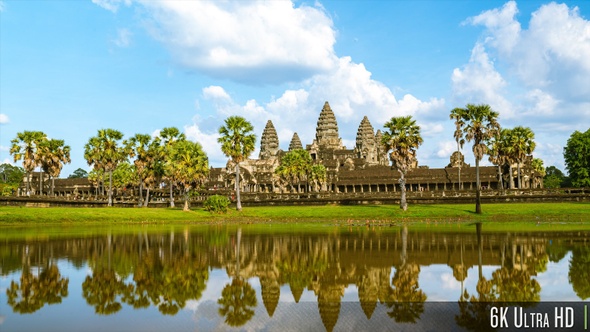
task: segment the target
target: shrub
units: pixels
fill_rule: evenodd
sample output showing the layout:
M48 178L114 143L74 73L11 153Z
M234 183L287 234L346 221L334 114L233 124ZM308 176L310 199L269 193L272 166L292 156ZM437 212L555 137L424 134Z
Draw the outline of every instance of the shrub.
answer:
M226 213L228 209L228 207L230 203L229 199L225 196L218 195L214 195L208 197L203 204L205 210L214 213Z

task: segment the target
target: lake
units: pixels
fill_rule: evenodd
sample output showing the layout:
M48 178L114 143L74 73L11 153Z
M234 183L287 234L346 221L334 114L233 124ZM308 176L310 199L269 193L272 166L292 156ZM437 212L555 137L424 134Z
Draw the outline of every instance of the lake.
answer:
M541 328L544 324L569 323L569 315L557 322L557 307L573 308L575 328L583 327L590 291L590 231L560 231L558 227L544 226L533 232L510 232L486 231L486 224L434 226L335 226L315 224L281 225L136 226L24 229L6 228L0 238L0 331L222 331L229 330L264 331L421 330L425 331L489 329L499 323L491 313L493 307L511 307L507 320L509 330L519 326ZM520 315L514 308L524 308L526 314Z

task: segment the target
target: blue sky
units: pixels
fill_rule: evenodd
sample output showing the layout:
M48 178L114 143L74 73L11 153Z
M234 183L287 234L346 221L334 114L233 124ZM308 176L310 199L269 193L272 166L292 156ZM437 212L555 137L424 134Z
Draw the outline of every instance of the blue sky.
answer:
M534 155L564 171L563 147L574 130L588 130L590 122L590 2L502 1L251 1L164 1L146 0L30 1L0 0L0 162L13 162L9 152L10 140L23 130L42 130L51 138L64 139L72 149L72 163L63 168L62 177L79 167L90 170L83 158L83 145L102 128L116 128L129 137L137 133L156 134L163 127L175 126L203 145L214 167L225 166L226 160L216 142L218 129L228 115L238 114L252 121L259 139L267 119L272 120L279 135L280 147L286 150L294 131L300 136L303 144L311 144L319 114L325 100L331 102L345 146L353 148L359 123L366 114L376 131L392 116L412 115L422 128L424 143L418 151L419 164L444 168L456 146L452 137L454 126L448 116L450 109L470 103L489 103L499 114L502 127L529 126L535 132L537 145ZM474 164L470 147L465 147L466 162Z

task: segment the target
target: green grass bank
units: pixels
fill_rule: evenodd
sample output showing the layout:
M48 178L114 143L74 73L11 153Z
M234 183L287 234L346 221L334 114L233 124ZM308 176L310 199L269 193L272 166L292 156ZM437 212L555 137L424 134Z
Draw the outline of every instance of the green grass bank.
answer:
M162 208L90 208L56 207L43 208L35 207L0 207L0 226L36 226L54 224L134 224L151 223L160 224L205 223L293 223L322 222L349 225L371 224L426 223L496 222L503 223L557 223L590 224L590 203L586 202L575 203L566 202L562 203L505 203L483 205L483 215L474 214L474 204L449 204L413 205L405 212L392 205L367 205L345 206L336 205L316 206L281 206L247 207L240 212L231 209L227 214L212 214L200 208L187 212L180 209Z

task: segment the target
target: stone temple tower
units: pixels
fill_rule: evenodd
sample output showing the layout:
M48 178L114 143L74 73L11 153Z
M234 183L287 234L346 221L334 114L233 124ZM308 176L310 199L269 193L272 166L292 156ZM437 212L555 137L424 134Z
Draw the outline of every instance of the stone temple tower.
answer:
M357 156L357 158L361 158L366 160L367 164L372 165L378 164L378 159L376 139L375 137L374 130L367 116L364 116L359 126L357 133L356 140L355 153Z
M268 120L267 122L261 138L261 143L259 159L266 160L277 155L279 148L279 142L277 133L271 120Z
M300 139L297 133L295 132L290 143L288 151L291 151L297 149L303 149L303 147Z
M330 107L329 103L326 101L321 112L317 123L316 132L316 140L317 144L320 149L342 149L342 143L338 131L338 127L336 119L334 114Z

